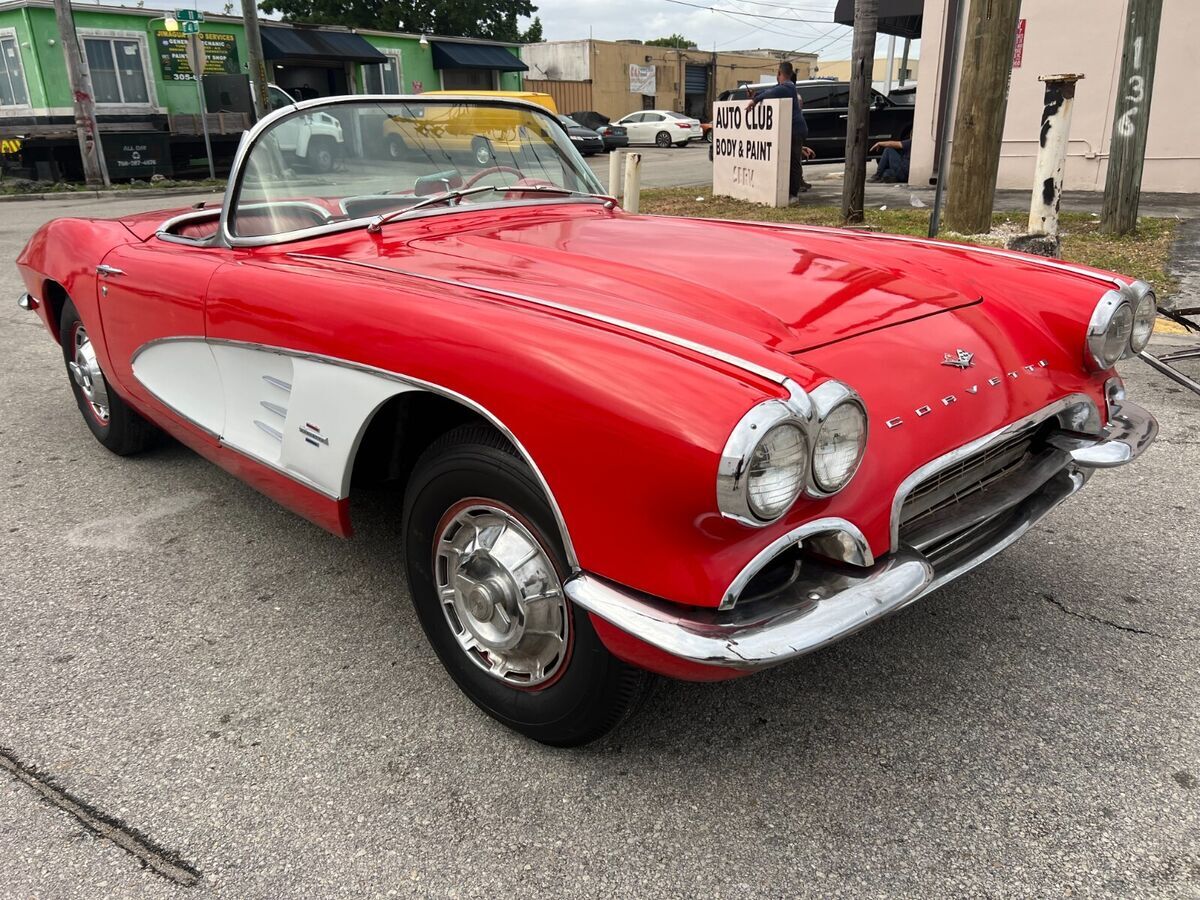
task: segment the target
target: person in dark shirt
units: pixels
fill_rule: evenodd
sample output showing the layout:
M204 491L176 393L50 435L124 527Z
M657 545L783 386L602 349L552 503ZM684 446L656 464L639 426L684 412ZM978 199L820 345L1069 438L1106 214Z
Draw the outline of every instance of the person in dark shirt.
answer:
M791 139L791 160L789 174L789 199L796 200L801 191L807 191L812 186L803 178L803 162L805 158L811 158L816 154L804 143L808 135L807 124L803 114L802 102L796 87L796 74L792 63L783 60L778 67L776 85L754 93L746 110L752 109L762 100L779 98L792 100Z
M895 183L904 183L908 182L911 153L911 139L900 141L880 141L871 146L870 153L882 151L877 164L877 171L869 180L874 182Z

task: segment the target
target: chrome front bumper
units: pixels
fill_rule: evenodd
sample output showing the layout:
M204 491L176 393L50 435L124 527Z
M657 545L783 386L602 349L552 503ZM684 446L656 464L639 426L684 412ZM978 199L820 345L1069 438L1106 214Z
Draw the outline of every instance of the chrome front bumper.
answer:
M1151 414L1130 402L1113 410L1112 421L1104 437L1089 442L1077 441L1067 465L1033 492L1000 511L993 518L966 533L958 546L935 562L913 549L905 546L867 568L806 558L799 579L771 598L724 610L685 606L638 593L583 571L568 581L564 587L572 602L647 644L690 662L741 670L764 669L824 647L917 600L977 566L1012 544L1050 511L1084 486L1095 468L1118 466L1138 456L1157 434L1157 423Z

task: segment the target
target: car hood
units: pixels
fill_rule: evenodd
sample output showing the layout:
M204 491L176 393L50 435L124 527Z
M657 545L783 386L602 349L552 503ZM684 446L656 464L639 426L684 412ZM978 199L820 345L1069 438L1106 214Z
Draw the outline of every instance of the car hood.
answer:
M565 206L538 216L459 214L426 218L419 237L373 244L340 256L365 254L374 265L528 295L620 319L734 353L751 344L790 354L977 303L983 291L967 277L953 276L936 256L882 247L839 231L804 232L738 223L608 213L591 207Z

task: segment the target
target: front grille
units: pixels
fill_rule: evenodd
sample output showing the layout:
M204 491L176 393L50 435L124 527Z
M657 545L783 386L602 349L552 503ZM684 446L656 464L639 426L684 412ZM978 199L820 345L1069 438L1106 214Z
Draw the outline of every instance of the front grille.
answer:
M901 536L908 530L919 528L923 522L972 495L986 490L1027 465L1030 459L1034 443L1035 429L1031 427L937 472L910 491L903 505L900 518Z

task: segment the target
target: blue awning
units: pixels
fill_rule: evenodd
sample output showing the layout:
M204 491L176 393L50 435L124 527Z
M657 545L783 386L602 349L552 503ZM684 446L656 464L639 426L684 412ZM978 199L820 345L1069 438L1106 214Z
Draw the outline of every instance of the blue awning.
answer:
M359 35L351 32L317 28L287 28L262 25L261 33L265 59L276 61L306 61L384 63L388 58Z
M506 48L501 46L442 41L430 41L432 49L432 59L434 67L438 69L482 69L504 71L528 71L528 66Z

